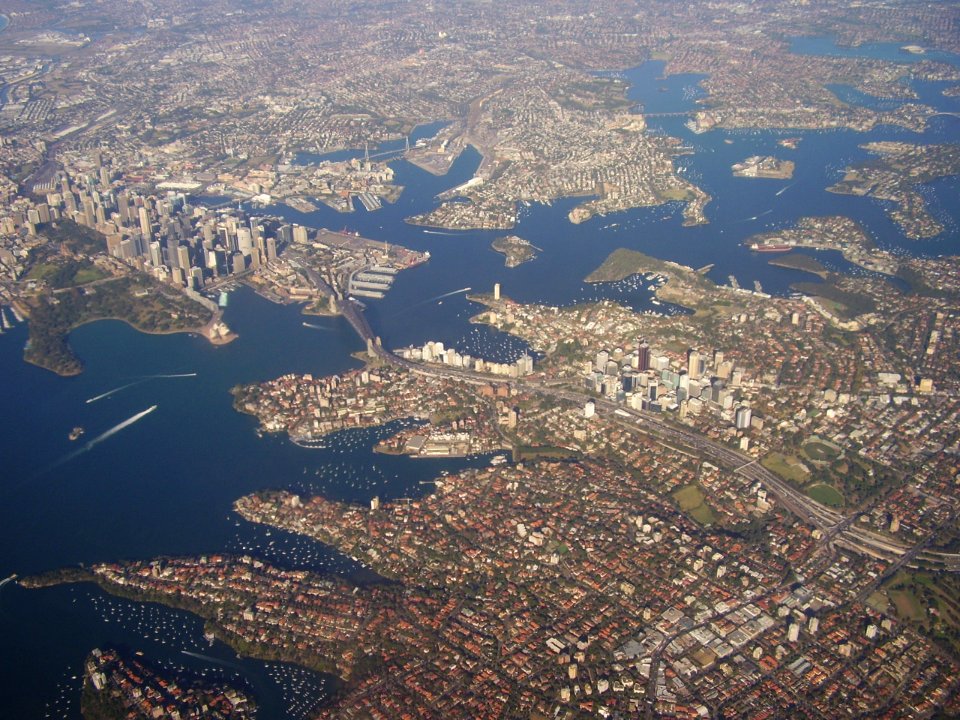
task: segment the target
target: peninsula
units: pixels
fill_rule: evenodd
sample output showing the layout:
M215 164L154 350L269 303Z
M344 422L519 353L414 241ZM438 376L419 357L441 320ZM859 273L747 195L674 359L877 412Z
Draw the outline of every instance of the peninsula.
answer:
M879 157L876 161L846 168L843 179L828 188L830 192L859 196L868 196L894 204L886 210L891 219L898 224L906 237L917 240L935 237L945 230L943 224L929 213L919 187L936 179L960 173L960 145L915 145L903 142L872 142L861 147Z

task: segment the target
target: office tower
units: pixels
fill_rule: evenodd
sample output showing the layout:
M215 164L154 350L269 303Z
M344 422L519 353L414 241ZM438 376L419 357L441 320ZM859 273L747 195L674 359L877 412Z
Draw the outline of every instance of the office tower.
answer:
M161 250L161 246L158 241L154 241L149 244L149 255L151 264L155 267L158 267L163 264Z
M176 246L177 262L178 267L185 270L189 269L191 265L190 260L190 250L188 246L182 245Z
M650 346L644 341L642 339L638 347L638 360L637 369L642 372L644 372L650 369L651 352Z
M596 354L595 359L594 366L595 370L602 373L605 372L607 363L609 359L609 353L606 351L601 351Z
M739 430L747 429L750 427L752 416L752 412L750 406L742 405L737 408L735 416L735 427Z
M249 228L243 227L239 227L237 230L237 241L238 251L244 255L247 256L251 255L254 245L253 236Z
M693 379L699 379L702 375L702 368L703 362L700 353L693 349L689 349L687 355L687 368L689 376Z
M148 238L152 236L152 230L149 212L146 206L142 206L138 208L138 215L141 234Z
M118 210L122 224L127 225L131 220L129 198L126 191L123 191L118 194L117 199Z

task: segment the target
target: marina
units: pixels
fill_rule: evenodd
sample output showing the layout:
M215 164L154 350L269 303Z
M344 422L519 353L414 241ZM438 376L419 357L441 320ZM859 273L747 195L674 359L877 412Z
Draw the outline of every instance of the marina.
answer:
M287 487L365 506L373 498L422 497L441 470L488 464L488 459L418 460L371 454L372 445L400 427L338 433L307 449L277 436L256 437L251 419L233 411L230 389L237 384L294 372L332 374L357 365L350 355L362 349L340 317L306 324L298 306L274 306L243 287L221 295L225 319L242 337L230 346L212 349L187 336L145 336L110 320L78 328L69 338L86 364L84 375L66 380L25 365L20 359L28 328L12 322L0 342L0 358L10 395L3 451L14 481L5 488L0 536L0 569L23 574L74 564L179 554L226 552L251 555L290 566L370 579L362 565L319 544L239 520L230 507L239 495L270 487ZM683 163L716 199L707 208L709 227L682 228L677 206L642 208L572 226L565 220L572 200L524 207L520 230L546 252L536 262L507 271L489 247L496 231L452 232L404 226L402 216L429 208L437 192L471 177L480 158L467 150L446 178L437 179L399 160L396 175L407 188L398 203L350 218L357 232L379 239L389 227L390 240L431 256L407 275L368 269L391 290L367 308L367 317L388 348L412 345L434 337L478 357L511 363L527 349L518 339L468 322L479 307L460 295L501 282L512 300L557 306L610 300L644 313L684 313L652 297L662 278L639 275L600 287L584 284L582 278L616 246L627 245L707 270L715 281L736 273L747 286L759 282L768 292L785 293L803 273L767 266L766 259L741 243L760 226L786 224L802 212L826 216L842 208L876 233L878 244L904 252L956 252L957 240L951 232L918 248L888 229L881 208L871 199L841 200L823 191L864 141L858 133L802 133L805 152L793 185L740 194L724 192L733 161L774 151L782 134L710 132L695 136L682 128L682 118L651 119L651 123L699 146ZM233 678L234 652L215 642L213 652L197 617L151 605L113 599L88 585L28 593L8 580L2 581L0 629L5 656L26 659L2 678L3 693L14 717L79 718L80 660L96 643L123 642L167 663ZM306 699L334 691L333 679L312 677L284 664L257 666L243 661L244 673L278 718L307 717ZM90 452L37 478L37 469L70 451L66 430L73 424L116 434L107 452ZM875 132L879 138L942 141L952 137L947 118L921 136L888 126ZM955 217L955 186L944 182L929 191L934 211ZM177 369L194 370L203 382L145 383L138 377ZM290 216L317 226L341 227L344 221L325 206L309 217ZM691 79L667 78L647 105L675 97L674 82L689 88ZM139 425L134 418L152 405L153 416ZM774 200L788 189L797 206ZM31 676L22 667L40 668Z

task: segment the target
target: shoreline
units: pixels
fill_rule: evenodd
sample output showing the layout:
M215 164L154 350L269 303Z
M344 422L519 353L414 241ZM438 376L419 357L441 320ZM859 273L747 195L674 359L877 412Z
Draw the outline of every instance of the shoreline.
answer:
M203 326L180 329L162 330L148 330L137 326L129 320L115 316L99 317L85 320L70 327L66 333L67 337L78 328L101 321L118 321L139 332L149 335L171 335L184 333L202 337L215 347L223 346L239 338L238 334L231 331L227 335L214 337L208 331L221 320L222 313L216 312L211 320ZM52 372L61 377L76 377L83 373L83 362L76 372L55 368L24 356L23 361L40 368Z

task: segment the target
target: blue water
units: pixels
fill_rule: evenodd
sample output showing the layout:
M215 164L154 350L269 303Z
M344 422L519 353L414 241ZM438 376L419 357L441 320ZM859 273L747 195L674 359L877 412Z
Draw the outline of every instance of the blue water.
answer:
M485 460L415 461L371 454L370 447L394 428L340 434L323 451L298 448L282 437L255 435L256 420L233 411L230 387L294 372L336 373L359 365L349 354L362 348L345 322L331 317L310 320L326 330L305 329L299 307L273 305L244 288L231 294L225 320L241 337L222 348L190 335L147 336L116 322L100 322L77 329L70 342L87 366L80 377L65 379L21 362L25 326L0 335L0 365L6 390L0 450L6 477L0 489L0 578L79 563L220 551L257 554L273 562L369 580L363 568L320 544L239 521L229 508L237 497L261 488L288 487L350 502L419 495L420 481ZM373 212L338 213L325 207L306 215L280 205L267 210L299 223L348 230L432 253L429 263L399 275L386 299L368 302L368 317L388 348L437 340L489 359L512 359L526 348L521 342L468 321L480 309L457 290L489 291L497 281L514 300L564 305L605 296L640 310L650 308L651 289L644 283L589 286L581 280L616 247L629 247L695 267L714 264L710 277L723 284L732 273L745 288L757 279L768 292L784 293L809 274L767 265L768 258L740 246L752 234L789 224L806 215L845 214L861 222L878 245L899 252L934 254L960 252L958 178L945 178L923 189L932 210L949 228L941 237L919 243L905 239L876 201L826 193L846 165L870 159L859 146L869 140L896 139L922 143L957 142L960 119L942 115L922 134L882 127L868 136L850 132L689 132L682 117L651 118L654 129L680 138L696 152L677 158L682 174L714 197L706 209L710 225L684 228L679 204L626 211L573 226L565 217L579 199L521 207L517 233L542 249L536 260L509 270L490 244L501 232L475 231L436 234L402 221L435 205L435 195L472 177L481 158L468 148L445 177L436 177L402 160L393 161L397 182L407 188L396 203ZM142 605L127 603L119 610L98 590L84 586L28 592L10 584L0 589L0 658L16 659L0 677L0 716L78 718L76 682L83 658L96 644L119 643L146 651L148 657L207 669L219 667L179 653L203 645L201 624L187 615L152 606L147 623ZM662 77L663 63L651 62L626 73L630 99L650 113L682 112L696 107L702 76ZM284 686L263 663L244 661L241 674L257 693L267 718L299 716L285 710ZM787 181L732 178L730 165L754 154L772 154L797 161L795 177ZM941 96L944 83L914 83L922 101L948 113L960 109L960 100ZM88 441L156 403L158 410L70 460L59 462ZM835 253L816 253L817 259L840 272L860 272ZM362 156L363 150L323 156L300 153L298 162ZM830 46L804 38L793 44L797 51L823 51ZM780 148L778 138L803 137L798 152ZM233 662L232 652L218 645L201 653ZM72 444L66 436L75 424L87 428L84 440ZM434 134L443 123L418 127L411 140ZM130 383L137 383L93 404L85 400ZM864 104L881 100L848 92L844 101ZM402 139L371 150L371 154L402 148ZM148 377L197 372L192 378ZM147 624L178 629L143 632Z
M914 63L929 60L958 64L957 55L927 48L923 54L915 54L904 51L901 47L914 43L866 43L855 47L838 45L834 36L803 36L791 39L791 52L799 54L814 55L823 55L837 57L855 57L905 63Z
M105 321L82 327L71 335L71 344L86 363L84 374L65 380L21 361L27 326L0 335L0 361L7 390L2 448L6 481L0 491L0 578L80 563L221 551L253 553L282 565L313 568L364 579L365 571L347 558L313 542L273 530L268 540L263 529L241 521L231 513L231 503L239 496L265 487L288 487L352 502L367 502L375 494L387 499L421 494L421 484L443 470L455 471L480 461L455 460L417 461L370 454L370 447L389 430L341 433L326 450L306 450L276 436L257 438L254 419L233 411L230 387L291 372L334 373L359 365L349 354L363 347L341 319L319 319L313 323L330 327L329 333L303 327L298 306L275 306L243 288L233 294L224 320L241 335L233 344L215 348L201 338L187 335L153 336L141 334L118 322ZM3 708L16 717L36 717L62 682L66 667L76 674L86 653L100 643L120 643L202 666L202 662L180 656L183 638L168 637L169 645L144 641L137 631L97 620L90 603L103 595L92 588L77 594L61 588L31 593L11 584L0 589L0 657L24 659L0 680ZM47 470L82 444L155 403L158 410L73 459ZM243 665L255 677L265 703L279 710L280 705L260 662ZM92 404L85 400L152 375L196 372L196 378L151 378ZM85 439L73 444L66 436L75 424L86 427ZM197 621L188 636L196 643L203 629Z

